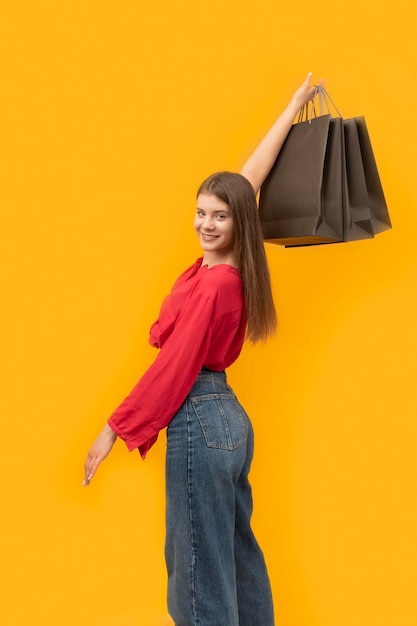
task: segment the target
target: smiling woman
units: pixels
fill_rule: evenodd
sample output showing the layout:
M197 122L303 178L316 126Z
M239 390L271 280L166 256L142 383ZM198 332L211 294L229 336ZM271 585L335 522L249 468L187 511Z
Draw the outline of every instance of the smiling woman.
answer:
M204 181L197 193L197 209L194 225L204 253L178 279L162 305L158 319L151 328L150 343L159 349L158 356L123 403L118 407L89 451L85 466L85 486L89 484L102 460L108 455L117 436L124 440L129 450L137 449L144 458L163 428L167 427L166 484L166 560L168 572L168 606L175 623L182 626L273 626L274 616L269 579L262 552L251 529L252 499L248 477L253 455L253 432L250 420L227 382L225 370L237 360L246 339L256 342L272 336L276 327L276 317L255 194L269 171L299 109L314 96L309 74L288 106L242 169L242 174L220 171Z
M276 315L271 291L269 271L264 248L262 231L254 189L245 176L228 172L219 172L209 177L200 187L197 194L197 205L203 196L217 199L218 208L227 207L229 218L221 210L214 222L225 220L232 231L215 228L212 232L219 233L219 249L207 249L203 246L204 254L203 263L228 263L238 269L243 285L247 323L247 338L254 342L267 338L276 331ZM226 244L226 231L230 237L229 247ZM207 224L211 225L214 220L207 220ZM204 233L209 232L201 228Z
M219 263L227 263L233 266L234 262L233 248L234 236L233 220L228 205L214 195L205 193L201 193L197 199L197 210L194 222L194 227L199 237L201 246L204 252L203 261L203 265L207 265L210 267Z

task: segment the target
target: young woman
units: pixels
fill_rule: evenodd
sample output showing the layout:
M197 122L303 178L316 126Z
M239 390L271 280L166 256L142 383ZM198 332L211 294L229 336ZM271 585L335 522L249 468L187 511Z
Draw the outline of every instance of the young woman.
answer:
M239 356L245 339L255 342L268 338L276 329L276 318L255 195L269 172L300 108L315 96L310 73L286 108L241 170L241 174L222 172L210 176L198 190L194 226L204 254L179 277L162 305L159 318L151 327L150 343L159 349L158 356L130 394L112 415L91 448L86 459L84 485L88 486L99 465L110 451L117 437L124 440L129 450L138 448L143 458L156 440L161 429L167 427L166 483L166 540L165 553L168 572L168 607L176 626L272 626L274 621L271 591L263 556L250 527L252 500L248 476L253 453L253 432L249 419L227 382L225 371Z

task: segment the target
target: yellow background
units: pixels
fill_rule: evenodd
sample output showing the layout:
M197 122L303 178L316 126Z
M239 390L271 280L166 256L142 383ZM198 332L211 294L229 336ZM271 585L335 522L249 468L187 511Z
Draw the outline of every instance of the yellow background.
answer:
M7 625L165 626L164 511L164 434L145 462L118 442L89 489L81 489L85 453L106 419L155 356L146 339L161 300L179 273L200 254L192 228L195 189L215 169L238 169L309 70L327 79L328 90L346 117L365 114L394 227L371 241L293 250L267 245L280 321L278 336L266 346L246 348L228 376L253 420L257 436L257 454L252 475L255 498L254 524L269 564L279 626L416 626L416 437L417 283L415 22L405 0L387 4L354 0L343 7L325 0L320 4L206 0L170 2L17 0L3 4L1 20L1 263L2 283L1 502L2 506L0 623Z

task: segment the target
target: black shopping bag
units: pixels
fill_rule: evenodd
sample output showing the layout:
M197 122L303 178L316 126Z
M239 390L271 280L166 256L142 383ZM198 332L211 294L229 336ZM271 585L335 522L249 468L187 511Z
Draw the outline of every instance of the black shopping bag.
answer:
M376 163L376 162L364 116L353 118L355 123L361 152L362 162L368 197L368 205L370 213L372 228L375 235L392 228L390 217ZM351 123L351 120L344 120L344 125L346 126Z
M343 120L345 168L344 177L344 241L365 239L374 237L374 232L372 224L372 220L367 187L360 143L356 123L356 118Z
M320 107L320 115L293 125L272 169L261 188L259 206L265 241L284 245L287 247L366 239L392 227L364 117L344 120L323 87L318 85L316 92ZM339 116L332 117L329 100ZM316 107L314 100L311 112L315 115ZM301 110L299 120L304 116Z
M303 121L293 125L282 147L275 163L260 190L259 208L265 241L285 245L308 245L343 241L343 213L342 209L343 197L343 131L341 118L333 118L328 114Z

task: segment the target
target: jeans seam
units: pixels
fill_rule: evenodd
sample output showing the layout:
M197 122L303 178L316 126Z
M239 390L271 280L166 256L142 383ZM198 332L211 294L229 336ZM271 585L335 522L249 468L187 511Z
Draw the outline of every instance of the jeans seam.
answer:
M191 556L191 569L190 580L191 592L192 608L194 616L194 620L196 625L198 624L197 617L196 594L195 587L196 549L194 519L192 507L192 460L193 462L192 453L191 419L190 417L189 406L189 402L187 398L185 410L186 410L187 430L187 481L188 499L190 523Z

